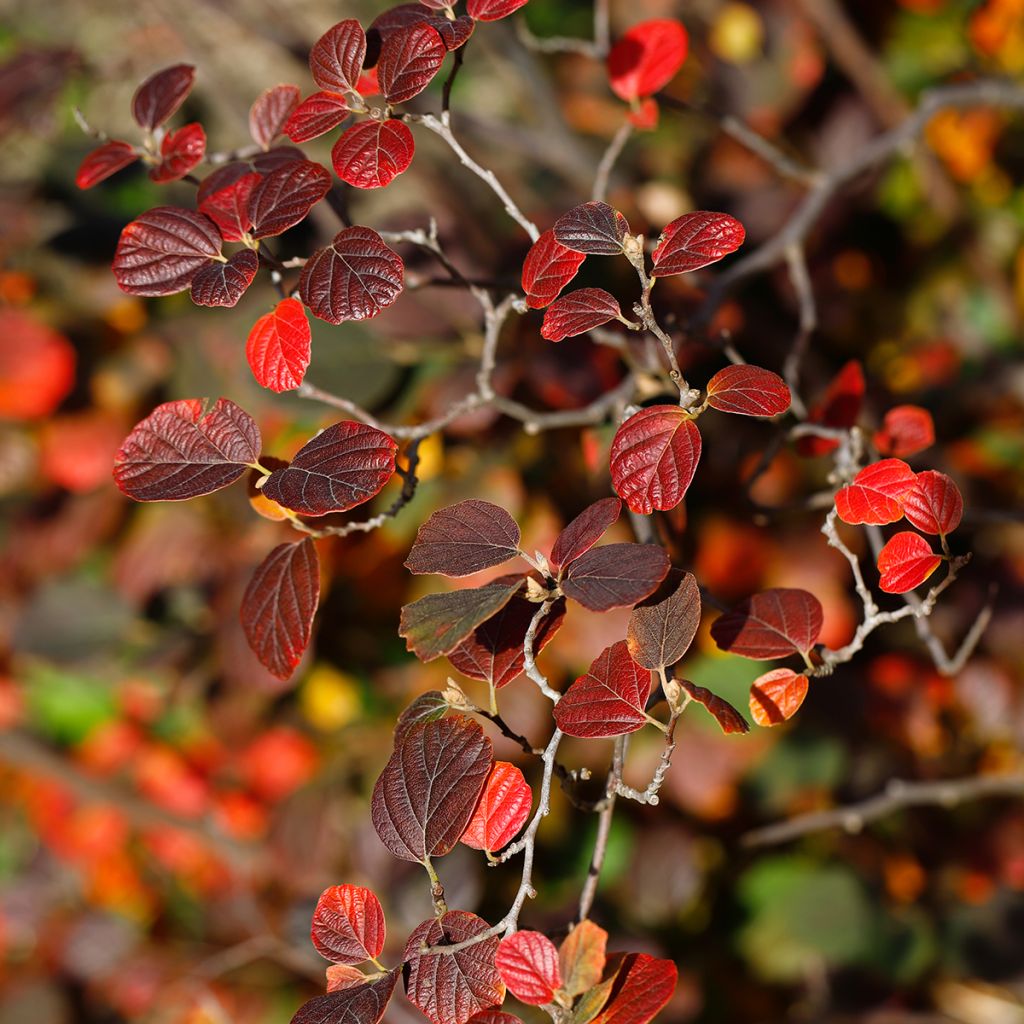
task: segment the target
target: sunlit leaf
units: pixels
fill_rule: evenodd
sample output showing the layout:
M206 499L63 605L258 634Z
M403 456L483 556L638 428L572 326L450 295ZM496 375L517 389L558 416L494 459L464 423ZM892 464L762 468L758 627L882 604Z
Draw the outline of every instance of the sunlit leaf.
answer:
M334 885L325 890L319 898L312 918L311 937L313 945L324 958L337 964L356 965L379 956L383 949L386 936L386 928L383 910L377 896L367 888L351 885Z
M608 1001L599 1016L594 1019L594 1024L645 1024L653 1019L671 998L675 990L678 974L676 966L672 961L654 958L646 954L632 953L624 956Z
M708 405L722 412L752 416L773 416L783 413L789 408L791 399L790 390L781 377L767 370L746 364L728 366L715 374L707 385Z
M520 930L502 939L496 952L495 963L503 981L512 995L524 1003L531 1005L542 1005L552 1002L555 993L562 985L557 948L547 937L536 931Z
M347 129L332 148L332 163L336 174L345 182L356 187L366 189L384 187L410 166L414 152L413 134L402 121L393 118L385 121L365 120Z
M501 850L515 838L529 817L532 803L532 792L518 766L505 761L495 761L470 821L460 839L465 846L494 853Z
M934 421L930 413L925 409L915 405L902 405L891 408L886 412L881 429L874 434L873 443L881 455L902 458L911 456L931 446L935 441Z
M720 649L751 659L772 659L810 651L819 638L823 623L823 609L818 599L806 591L799 589L776 588L763 591L748 598L729 612L721 616L712 624L711 635Z
M239 241L250 229L252 225L249 213L249 205L252 191L262 179L260 174L253 172L243 174L232 182L218 189L209 191L200 202L199 210L216 224L225 241Z
M378 80L384 96L392 104L405 102L424 90L437 73L446 56L447 50L437 30L428 24L422 24L390 33L383 41L377 67Z
M954 531L960 524L964 507L962 495L954 481L946 474L929 470L917 474L914 485L902 497L903 511L909 522L918 529L930 534L946 535Z
M608 933L602 928L589 920L584 920L575 926L559 947L559 960L564 992L574 998L591 989L600 982L605 966Z
M405 735L411 727L421 722L436 721L444 717L450 711L450 706L442 693L436 689L422 694L418 697L402 711L395 726L394 733L394 744L396 748L403 742Z
M670 82L684 62L688 47L688 38L685 28L678 21L667 19L654 19L632 26L615 44L607 56L607 68L612 91L627 102L653 94Z
M549 560L551 566L556 570L563 568L590 549L618 519L621 511L621 501L616 498L606 498L591 504L565 527L558 536L552 548Z
M907 531L895 534L883 547L878 556L878 565L881 589L888 593L900 594L909 592L927 580L942 562L941 556L933 552L928 541L919 534Z
M75 181L78 188L83 189L91 188L137 160L138 156L133 146L126 142L115 140L109 140L89 153L83 160L77 172Z
M296 388L301 384L310 360L311 348L311 331L304 307L297 299L289 297L280 301L272 311L259 318L250 330L246 345L246 356L255 378L263 386L277 393Z
M311 95L301 102L292 112L283 130L292 141L301 143L317 138L341 124L350 113L347 96L342 93L327 91L320 91Z
M749 731L749 725L737 709L731 704L708 689L697 685L687 680L679 680L680 685L684 692L688 694L690 698L705 707L726 734L739 733L745 733Z
M699 591L694 575L686 573L668 595L659 600L660 593L655 594L642 604L633 609L628 623L627 642L631 656L644 667L655 670L676 664L685 654L693 640L701 620L701 604Z
M574 251L556 240L552 229L547 229L531 247L524 261L522 273L522 286L529 307L538 308L548 305L576 275L586 258L584 253Z
M799 674L788 668L780 668L768 672L758 677L751 686L749 704L752 716L757 724L764 727L775 725L792 717L802 704L808 691L808 678L806 674Z
M912 469L899 459L886 459L863 468L856 476L851 484L843 488L836 494L835 505L839 518L849 524L883 525L894 522L903 517L904 511L902 498L915 484L916 478Z
M481 21L492 21L505 18L527 4L528 0L467 0L467 12L471 18Z
M206 138L204 130L200 124L193 122L165 135L161 143L161 162L149 170L149 178L158 183L165 183L181 179L197 166L203 159L206 148Z
M599 288L585 288L572 291L555 300L545 312L540 335L549 341L558 342L567 337L579 335L620 317L621 311L617 300L609 292Z

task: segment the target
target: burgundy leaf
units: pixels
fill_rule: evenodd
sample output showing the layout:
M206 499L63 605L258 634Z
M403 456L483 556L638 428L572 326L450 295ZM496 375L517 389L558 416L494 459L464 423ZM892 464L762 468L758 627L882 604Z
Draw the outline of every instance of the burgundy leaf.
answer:
M369 228L356 226L342 230L329 246L315 252L304 265L298 288L303 301L319 319L336 324L346 321L373 318L395 301L403 289L404 267L399 256L385 244L378 233Z
M566 566L592 548L618 519L621 511L621 501L617 498L604 498L590 505L564 528L557 537L549 558L549 563L556 571Z
M389 9L381 13L371 24L368 35L371 50L376 46L376 56L372 53L368 54L367 66L377 63L383 41L390 35L410 27L427 24L438 32L447 50L455 50L462 46L472 34L475 24L472 18L458 15L453 21L442 15L427 10L420 3L406 3Z
M91 188L137 160L138 156L133 146L126 142L110 140L90 152L83 160L76 174L76 186L81 189Z
M475 23L471 17L461 15L450 21L445 17L436 17L428 19L427 23L438 32L447 50L452 51L457 49L466 43L474 31Z
M361 74L366 53L366 36L358 21L349 18L331 27L314 45L309 56L309 65L315 82L324 90L345 92L355 90Z
M248 232L251 227L251 220L249 215L250 199L253 190L262 179L260 174L252 172L244 174L229 184L217 190L208 192L200 202L199 211L214 221L225 241L240 241Z
M557 948L545 935L534 931L523 930L515 932L501 940L495 956L495 963L503 981L513 995L522 1002L531 1005L544 1005L552 1002L556 992L562 985Z
M191 288L191 298L196 305L206 306L233 307L252 282L258 270L259 262L257 254L248 248L235 253L225 261L213 260L200 269L192 279Z
M717 261L739 248L744 241L745 232L741 223L726 214L702 211L687 214L673 221L664 228L652 256L652 277L664 277L697 270Z
M963 512L963 499L955 482L946 474L929 470L917 474L914 486L902 496L903 511L910 523L925 533L944 535L951 533L960 525Z
M296 299L289 297L279 302L274 310L258 319L249 333L246 346L247 359L255 377L260 384L278 393L296 388L301 384L310 360L311 340L310 326L303 305Z
M401 712L395 727L393 736L395 748L399 747L404 740L405 735L411 727L422 722L436 721L444 717L450 711L450 706L441 691L432 690L422 694L418 697Z
M717 410L729 413L752 416L773 416L784 412L789 408L791 399L790 390L781 377L765 369L744 364L728 366L714 375L707 385L707 404Z
M493 503L479 500L466 500L433 513L419 530L404 566L414 574L439 573L453 577L465 576L502 563L517 555L520 536L519 528L508 512Z
M646 602L634 608L629 619L627 641L631 655L638 663L650 669L670 667L680 661L690 647L701 621L701 604L699 591L694 575L686 573L666 597L659 600L660 594L655 594Z
M654 958L643 953L631 953L624 956L620 965L616 966L615 980L609 999L602 1011L591 1024L646 1024L653 1019L671 998L675 991L678 974L676 966L672 961Z
M281 679L288 679L301 659L309 643L320 590L319 561L313 541L308 537L299 542L282 544L272 550L256 570L244 594L241 606L241 622L249 645L259 660L272 674Z
M547 229L532 246L525 259L522 271L522 286L525 293L528 307L539 308L548 305L575 276L586 257L583 253L574 251L556 240L552 229Z
M215 193L229 187L245 175L253 172L253 166L245 161L238 160L229 162L218 167L207 175L200 183L197 190L197 202L201 208L203 203Z
M363 984L340 989L307 1001L292 1018L291 1024L377 1024L383 1016L389 1003L401 972L399 967L378 978Z
M629 229L628 223L622 214L604 202L592 201L573 208L556 221L553 231L556 241L574 251L586 254L615 255L623 252L623 241Z
M397 445L391 437L378 429L353 421L342 421L327 428L302 447L287 467L271 473L262 489L265 496L287 508L302 514L316 516L350 509L368 501L380 491L394 474Z
M305 154L295 146L285 145L278 145L266 151L257 152L251 159L252 169L264 175L268 174L290 164L308 162Z
M779 588L764 591L748 598L729 612L721 616L712 624L711 635L720 649L745 657L759 660L785 657L795 653L805 653L811 650L820 635L823 623L823 609L818 599L805 590Z
M345 131L332 148L332 161L335 172L346 183L364 189L384 187L410 166L414 152L414 141L411 131L404 123L396 119L381 121L371 119L360 122Z
M621 316L621 311L617 300L609 292L599 288L582 288L566 294L554 301L545 313L540 333L545 339L555 342L584 333Z
M517 766L505 761L495 761L468 825L460 838L460 842L472 848L489 852L499 851L509 844L519 832L529 816L532 804L532 792L521 771Z
M145 130L152 131L168 119L181 105L192 89L194 80L195 68L187 64L179 64L158 71L144 81L135 92L132 102L132 115L138 125Z
M283 131L285 125L301 98L301 92L297 86L289 84L281 84L265 90L254 102L249 112L249 128L252 139L266 151L274 141Z
M715 719L724 733L748 733L749 725L740 713L727 701L705 688L686 680L679 680L680 686L692 699L703 705Z
M426 23L388 34L382 44L380 56L377 66L378 80L384 96L390 104L405 102L424 90L439 70L447 53L445 45L436 29Z
M468 0L467 7L467 12L471 18L480 21L495 21L506 17L527 4L528 0Z
M471 818L493 764L492 744L478 724L464 715L452 715L439 720L416 723L404 733L374 787L371 806L373 824L382 842L393 855L403 860L424 862L429 858L446 854L457 844Z
M476 1014L470 1018L468 1024L522 1024L519 1018L506 1012L496 1009L487 1009Z
M114 480L123 493L137 501L184 500L213 492L234 482L259 458L262 443L258 426L250 416L229 400L222 398L207 412L202 401L194 399L174 401L159 406L133 429L115 458Z
M324 958L337 964L356 965L378 957L383 950L386 936L386 926L382 907L376 895L367 888L351 885L334 885L325 890L319 898L312 918L311 937L313 945Z
M346 96L341 93L329 91L320 91L303 100L292 112L284 128L284 132L292 141L300 143L308 141L320 136L341 124L350 113Z
M250 199L249 213L252 224L251 234L255 238L275 236L301 222L331 188L330 172L313 161L290 162L266 175L253 190Z
M604 611L612 608L630 606L642 600L655 590L667 574L670 564L667 553L660 546L625 543L617 543L591 549L570 563L565 572L561 587L565 596L594 611Z

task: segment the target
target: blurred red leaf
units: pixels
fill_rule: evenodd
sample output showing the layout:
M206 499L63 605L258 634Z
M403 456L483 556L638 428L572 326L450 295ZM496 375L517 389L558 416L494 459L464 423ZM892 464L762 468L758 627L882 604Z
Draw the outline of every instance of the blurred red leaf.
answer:
M315 43L309 54L309 64L314 81L324 90L345 92L355 90L361 74L366 52L366 37L360 23L352 18L335 24Z
M715 374L707 385L707 404L720 411L749 416L775 416L789 409L791 397L789 389L781 377L772 372L758 367L742 364L727 367Z
M377 68L378 80L384 96L390 104L402 103L417 95L427 87L443 63L447 50L437 30L428 24L421 24L389 33L383 41Z
M664 228L652 256L652 277L665 277L697 270L716 262L740 247L745 239L745 230L739 221L723 213L696 211L679 217Z
M904 514L912 525L926 533L944 535L951 533L960 525L963 512L963 499L955 482L947 474L929 470L917 474L914 486L902 496Z
M522 273L522 286L525 293L528 307L537 308L545 306L555 299L561 291L576 275L585 258L585 254L574 251L556 240L552 229L547 229L531 247L524 261Z
M605 611L613 608L630 606L642 600L654 591L667 574L670 564L668 556L664 549L656 545L617 543L591 549L572 561L566 569L560 586L565 596L593 611Z
M618 969L610 997L602 1012L594 1019L593 1024L644 1024L653 1019L671 998L675 990L678 974L676 966L672 961L659 959L640 953L625 954Z
M623 215L604 202L592 201L575 207L560 217L554 225L553 232L555 240L573 251L584 254L617 255L623 251L623 241L629 229L628 223Z
M274 310L259 318L248 335L246 346L247 360L257 381L263 386L277 393L296 388L301 384L310 360L311 342L310 326L303 305L296 299L288 297L277 304Z
M0 420L28 420L50 415L73 389L75 379L76 357L75 349L65 336L20 310L0 307Z
M829 385L821 399L810 410L807 422L835 429L847 429L855 424L861 409L865 392L865 382L860 362L851 359L839 372ZM797 453L806 456L821 456L837 449L839 441L831 438L808 436L797 439Z
M557 343L567 337L581 334L622 316L618 301L609 292L599 288L582 288L566 294L555 300L545 312L541 329L541 337Z
M181 105L190 92L194 83L195 67L187 64L179 64L158 71L144 81L135 92L132 101L132 114L139 127L151 132L169 118Z
M799 674L788 668L780 668L768 672L758 677L751 686L749 702L750 711L756 723L763 727L769 727L791 718L802 704L808 691L808 677L804 674Z
M438 573L453 577L462 577L504 562L517 555L520 536L520 529L509 513L495 504L479 500L466 500L434 512L420 527L405 564L413 574Z
M129 143L116 140L109 140L89 153L83 160L78 169L75 180L78 188L83 189L91 188L138 159L138 155L133 147Z
M401 972L400 967L386 973L380 979L368 981L364 984L346 987L309 1000L293 1016L291 1024L377 1024L386 1011Z
M379 956L384 947L386 932L384 913L376 895L367 888L351 885L336 885L328 888L320 895L312 918L311 937L313 945L324 958L337 964L356 965Z
M331 174L318 163L303 160L289 162L265 175L253 189L250 197L249 216L252 224L251 233L255 239L278 235L302 221L313 207L327 194L331 186Z
M881 429L874 434L873 443L881 455L903 458L911 456L931 446L935 441L934 422L930 413L925 409L915 405L900 405L890 409L885 415Z
M197 123L191 123L165 135L161 144L161 162L149 171L149 178L158 183L165 183L183 178L187 174L202 161L206 148L206 137L202 126Z
M884 546L877 557L881 589L887 593L900 594L911 591L928 579L942 561L942 557L933 552L928 541L916 533L906 531L895 534Z
M532 792L521 770L513 764L503 761L495 761L471 818L460 840L466 846L491 853L499 851L509 844L519 832L529 816L532 804Z
M679 680L680 686L691 698L704 706L715 719L724 733L729 734L738 733L743 734L749 732L749 725L737 709L730 703L706 688L697 685L687 680Z
M252 249L243 249L231 255L226 261L212 260L198 270L192 280L190 289L192 301L197 305L211 307L234 307L252 282L259 268L259 258Z
M384 187L410 166L414 152L414 142L411 130L402 122L393 118L385 121L365 120L347 129L332 147L332 161L335 172L346 183L364 189Z
M586 673L571 684L555 707L553 713L557 725L567 735L584 738L615 737L638 730L647 723L645 708L651 689L651 672L637 664L630 655L625 641L619 641L605 649L594 661Z
M611 88L620 98L628 102L655 93L672 80L687 56L688 38L685 28L677 21L669 19L654 19L632 26L615 44L607 56L607 67Z
M297 86L289 84L280 84L264 91L253 103L249 113L249 128L252 139L265 150L269 149L274 140L281 135L288 120L301 98L301 92Z
M608 498L597 501L589 506L568 524L559 534L552 548L549 561L553 569L558 570L566 566L592 548L618 519L621 511L621 501L617 498Z
M835 498L835 508L840 519L849 524L883 525L894 522L903 517L903 496L915 485L916 477L912 469L899 459L890 458L870 465L858 472L852 483L839 491Z
M701 616L701 604L699 590L694 576L687 572L668 596L656 603L653 598L633 609L628 623L627 642L631 656L640 664L649 669L658 669L674 665L685 655L699 627Z
M350 113L346 96L341 93L329 91L320 91L311 95L301 102L291 113L282 131L293 141L299 143L309 141L320 136L341 124Z
M779 588L766 590L748 598L735 608L721 616L712 624L711 635L720 649L751 659L772 659L810 651L819 638L823 623L823 609L818 599L805 590Z
M507 936L500 941L495 957L495 964L508 990L520 1001L529 1005L542 1005L552 1002L556 991L561 988L562 982L557 949L547 937L539 932L522 930Z

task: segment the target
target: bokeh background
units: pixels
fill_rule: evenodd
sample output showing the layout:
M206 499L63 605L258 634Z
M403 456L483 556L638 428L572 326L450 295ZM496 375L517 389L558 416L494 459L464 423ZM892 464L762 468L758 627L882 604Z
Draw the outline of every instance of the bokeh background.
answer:
M108 267L122 225L153 204L193 201L189 185L155 186L138 167L85 194L74 189L74 170L91 145L74 124L73 106L112 136L131 138L130 94L150 71L184 59L199 68L184 114L205 124L212 150L245 144L247 108L264 87L287 81L311 91L305 52L339 17L375 15L384 5L298 0L3 0L0 4L0 918L0 1024L286 1022L302 1000L322 990L324 966L307 942L311 908L322 887L344 881L373 886L387 907L390 959L430 908L421 873L386 856L370 825L367 795L388 754L395 715L417 693L444 685L448 664L419 665L396 636L398 607L434 586L400 568L417 526L434 508L471 496L505 504L541 550L583 505L609 493L606 428L530 436L488 412L463 419L421 447L423 484L411 507L380 531L321 545L327 576L314 647L289 684L272 679L247 650L236 611L251 569L288 530L253 513L242 485L190 504L131 505L111 485L110 460L128 429L163 399L225 394L259 417L268 451L286 455L333 417L311 402L261 391L245 366L244 337L275 296L262 282L233 310L196 310L185 295L147 302L119 293ZM813 684L806 705L787 727L723 737L707 715L688 713L659 808L620 807L594 914L619 947L672 956L682 979L663 1021L851 1020L999 1024L1024 1021L1024 805L1009 796L891 814L854 833L831 828L782 845L750 847L741 838L758 825L877 794L891 778L934 779L1023 770L1024 728L1024 366L1024 119L993 109L938 115L921 144L842 192L811 235L807 253L821 321L803 368L810 401L850 358L867 374L866 428L894 403L916 402L933 412L939 440L913 464L950 473L964 492L968 513L953 546L976 557L934 614L935 631L954 648L997 586L996 613L972 661L954 678L939 676L907 623L878 632L854 663ZM743 220L752 246L779 230L802 191L721 131L721 117L735 114L812 167L838 167L884 127L900 122L926 87L979 74L1024 75L1024 5L1018 0L767 0L763 2L611 3L614 32L648 16L681 17L691 33L691 52L656 131L633 137L612 179L610 198L648 236L689 208L724 209ZM806 586L826 605L825 642L847 640L857 619L845 562L825 545L807 496L824 485L828 460L802 459L785 446L751 490L742 483L772 435L766 424L708 415L702 468L675 528L675 557L726 603L767 586ZM456 130L543 227L588 195L597 161L624 116L599 65L578 54L536 55L506 22L477 29L453 97ZM396 419L430 416L470 387L480 336L474 305L454 289L421 289L368 325L315 323L310 381ZM526 245L489 193L432 138L418 135L414 166L385 191L351 197L354 217L381 230L420 227L433 215L450 256L469 274L515 286ZM613 351L582 339L545 344L535 315L512 324L500 347L500 389L540 408L573 408L612 386L620 373ZM560 795L540 835L538 896L523 920L554 935L571 920L594 832ZM797 306L784 269L747 281L715 318L749 360L777 369L795 334ZM439 866L453 905L500 917L519 876L461 847ZM578 675L626 619L575 609L542 663L556 685ZM708 615L683 671L741 707L759 666L715 651ZM575 0L531 0L524 17L535 35L590 35L590 6ZM529 736L545 735L544 704L523 680L503 691L507 718ZM283 240L284 255L303 254L337 230L325 206ZM681 319L700 301L699 283L673 277L659 299ZM590 260L579 281L630 294L629 270ZM693 343L685 359L699 381L722 365L714 346ZM630 773L643 780L659 754L656 738L638 736ZM569 758L603 769L605 745L573 743ZM828 24L837 10L860 44L851 53ZM393 1024L422 1019L398 998L385 1019ZM326 163L331 136L307 148ZM437 108L439 82L415 103Z

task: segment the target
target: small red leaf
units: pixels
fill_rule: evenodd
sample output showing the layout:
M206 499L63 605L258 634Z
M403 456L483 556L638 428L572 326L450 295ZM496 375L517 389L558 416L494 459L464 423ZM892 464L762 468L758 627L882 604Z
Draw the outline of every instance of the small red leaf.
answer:
M839 519L849 524L883 525L894 522L903 517L904 511L902 498L915 484L916 478L912 469L899 459L886 459L865 467L859 472L850 485L843 488L835 495L835 506Z
M555 342L584 333L622 316L618 301L609 292L599 288L582 288L566 294L554 301L545 313L540 333L545 339Z
M927 410L915 405L902 405L891 408L885 415L882 428L874 434L873 443L881 455L905 458L914 455L934 444L935 440L934 422L931 415Z
M290 162L267 174L254 188L250 197L249 214L252 224L251 233L254 238L277 236L305 219L312 207L326 195L331 186L331 174L318 163L303 160Z
M716 262L740 247L745 239L745 230L739 221L723 213L697 211L682 216L664 227L652 256L653 267L652 277L664 277L694 271Z
M149 176L154 182L163 183L181 179L203 160L206 146L205 132L200 124L192 123L164 136L161 146L161 162L149 171Z
M293 141L299 143L309 141L322 135L341 124L350 112L345 94L329 91L320 91L303 100L292 112L282 131Z
M291 1024L377 1024L385 1013L401 973L399 967L376 979L369 980L364 984L351 985L307 1001L292 1018Z
M468 0L467 11L470 17L478 21L494 21L507 17L525 5L529 0Z
M313 619L318 605L320 588L319 561L313 541L308 537L299 542L281 544L273 550L256 569L244 594L241 606L241 622L249 645L259 660L272 674L281 679L288 679L301 659L310 641Z
M785 657L795 653L808 653L817 641L823 625L823 609L818 599L806 591L799 589L776 588L755 594L721 616L712 624L711 635L720 649L751 659L768 659Z
M670 1000L675 990L678 974L676 966L672 961L657 959L645 954L635 953L625 955L617 969L611 994L602 1012L594 1019L593 1024L648 1024Z
M670 564L667 553L660 546L625 543L617 543L591 549L571 562L565 572L561 585L564 594L592 611L604 611L612 608L630 606L643 599L655 590L667 574Z
M592 548L618 519L621 511L621 501L616 498L605 498L590 505L564 528L557 537L549 558L550 565L556 570L566 566Z
M381 121L369 119L352 126L343 133L332 148L332 161L335 172L346 183L364 189L384 187L410 166L414 152L414 141L411 131L404 123L396 119Z
M367 975L357 968L349 965L341 964L329 964L326 970L327 993L330 993L363 985L367 980Z
M138 125L145 130L152 131L169 118L181 105L192 89L194 80L195 68L187 64L179 64L158 71L144 81L135 92L132 102L132 115Z
M271 473L262 489L264 495L288 509L306 515L317 516L350 509L368 501L377 494L394 475L397 443L383 431L355 421L342 421L325 429L301 448L287 467Z
M382 907L376 895L367 888L351 885L335 885L325 890L319 898L312 918L311 937L313 945L324 958L337 964L356 965L379 956L383 949L386 936L386 926Z
M554 708L554 718L559 728L568 735L582 738L615 737L638 730L647 723L645 708L651 689L651 672L638 665L630 655L625 641L619 641L604 650L593 662L585 675L578 678L565 692Z
M547 229L531 247L524 261L522 273L522 284L528 307L539 308L548 305L575 276L586 257L583 253L574 251L556 240L552 229Z
M628 102L653 94L670 82L684 62L688 48L688 38L685 28L678 21L667 19L655 19L632 26L616 43L607 56L607 67L611 88L620 98Z
M257 381L263 386L277 393L296 388L301 384L310 360L311 334L309 323L303 305L296 299L289 297L278 303L274 310L258 319L249 333L246 346L247 359Z
M78 188L83 189L91 188L138 159L138 155L133 147L126 142L111 139L90 152L83 160L77 172L75 181Z
M788 668L780 668L768 672L758 677L751 686L749 702L750 711L756 723L763 727L769 727L780 723L792 717L802 704L808 691L808 678L806 674L799 674Z
M555 240L573 251L586 254L617 255L623 251L623 241L629 229L628 223L622 214L604 202L592 201L573 208L556 221L553 230Z
M434 77L444 61L447 50L437 30L428 24L421 24L405 29L397 30L387 35L383 42L377 68L378 80L384 96L390 104L405 102L423 91Z
M587 919L578 923L563 941L559 949L559 961L564 990L567 995L574 998L588 991L600 982L605 967L608 932Z
M191 298L196 305L211 307L233 307L252 282L258 270L259 262L257 254L248 248L235 253L225 261L212 260L198 271L191 281Z
M331 27L314 45L309 54L309 64L314 81L324 90L345 92L355 90L361 74L366 52L366 36L358 21L349 18Z
M701 604L699 591L694 575L685 573L670 593L661 600L656 600L659 594L653 595L649 600L633 609L628 623L627 642L631 656L640 664L650 669L670 667L680 661L690 647L701 621ZM678 570L674 570L668 580L678 575Z
M963 512L963 499L955 482L945 474L930 470L917 474L914 486L902 496L904 514L912 525L926 533L944 535L951 533L960 525Z
M880 587L885 593L902 594L913 590L929 578L942 561L942 557L933 552L928 541L916 533L905 531L896 534L885 544L878 556L878 567L880 574Z
M561 988L562 981L557 950L553 943L543 934L533 931L517 931L501 940L495 956L495 964L508 990L520 1001L529 1005L543 1005L552 1002L556 991Z
M765 369L744 364L728 366L714 375L707 385L707 404L722 412L752 416L773 416L784 412L789 408L791 399L790 390L781 377Z
M740 713L732 704L705 688L686 680L679 680L680 686L691 698L701 704L713 716L720 727L725 734L746 734L749 730L749 725Z
M460 840L465 846L493 853L501 850L513 840L526 822L532 806L532 792L521 771L517 766L505 761L495 761L471 818Z
M810 411L806 422L836 429L847 429L855 424L860 412L865 392L865 382L860 362L851 359L839 372L829 385L821 399ZM799 438L797 442L797 453L806 456L820 456L835 450L840 443L837 439L808 436Z
M465 576L502 563L517 555L520 536L520 529L508 512L493 503L477 500L467 500L434 512L419 529L405 565L413 574L438 573L454 577Z
M298 288L303 301L319 319L336 324L346 321L373 318L395 301L403 289L404 267L399 256L383 242L381 236L370 228L355 226L340 231L330 246L316 251L304 265Z
M243 175L224 187L207 193L200 201L199 210L216 223L224 241L240 241L248 232L251 227L249 208L252 191L262 180L261 174L253 172Z
M285 125L301 98L301 92L297 86L289 84L281 84L265 90L254 102L249 112L249 129L253 140L265 150L269 149L274 140L283 132Z
M658 405L642 409L630 417L618 428L611 447L610 461L612 480L615 490L633 512L649 515L654 509L665 511L674 508L681 502L693 478L701 453L701 436L692 418L678 406Z
M202 401L194 399L174 401L160 405L133 429L115 458L114 480L123 493L137 501L183 500L211 493L234 482L260 457L261 439L257 424L247 413L229 400L222 398L207 412Z

